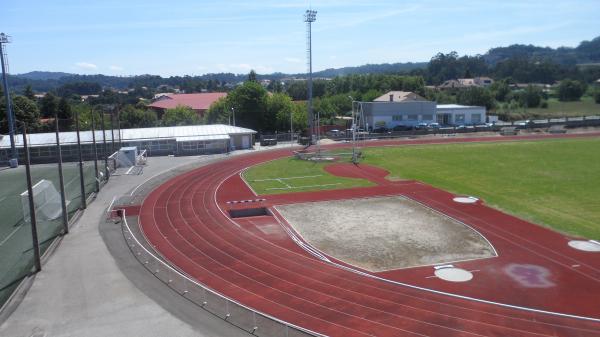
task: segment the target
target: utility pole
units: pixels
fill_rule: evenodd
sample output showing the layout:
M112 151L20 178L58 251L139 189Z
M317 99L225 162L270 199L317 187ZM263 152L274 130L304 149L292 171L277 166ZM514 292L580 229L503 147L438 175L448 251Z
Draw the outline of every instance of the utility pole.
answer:
M8 73L8 60L5 60L6 56L5 48L4 44L10 43L10 36L0 32L0 55L2 70L2 78L3 84L6 103L6 108L9 130L9 135L11 147L11 153L9 161L10 168L14 168L18 167L18 154L16 149L14 135L15 137L15 129L14 125L15 121L10 96L10 92L7 79Z

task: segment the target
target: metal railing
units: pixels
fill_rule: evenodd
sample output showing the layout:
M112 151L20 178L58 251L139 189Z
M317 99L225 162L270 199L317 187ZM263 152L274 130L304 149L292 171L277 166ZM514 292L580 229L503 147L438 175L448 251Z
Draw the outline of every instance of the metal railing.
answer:
M120 210L122 232L129 248L137 260L158 279L180 295L203 309L236 326L256 336L313 336L324 337L326 336L306 329L253 309L207 287L176 269L151 252L137 239L126 220L125 210Z

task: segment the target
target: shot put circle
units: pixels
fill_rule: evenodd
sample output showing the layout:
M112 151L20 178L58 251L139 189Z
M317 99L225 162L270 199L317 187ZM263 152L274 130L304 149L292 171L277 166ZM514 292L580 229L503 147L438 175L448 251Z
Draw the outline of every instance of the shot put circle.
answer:
M469 281L473 278L473 274L466 270L459 268L452 267L450 268L443 268L435 270L434 274L439 278L446 281L453 282L464 282Z
M458 197L454 197L453 200L454 202L466 204L472 204L476 203L479 199L475 197L469 196L462 196Z
M568 242L568 245L573 248L581 251L592 252L600 252L600 244L591 241L577 240L573 240Z

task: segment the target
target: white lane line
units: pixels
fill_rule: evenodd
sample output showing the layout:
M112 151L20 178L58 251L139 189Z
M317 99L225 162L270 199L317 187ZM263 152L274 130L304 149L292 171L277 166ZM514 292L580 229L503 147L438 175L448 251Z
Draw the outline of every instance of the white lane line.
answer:
M253 182L273 181L276 180L278 181L283 180L288 180L299 179L310 178L319 177L323 175L312 175L310 176L304 176L292 177L274 178L263 179L253 180Z
M22 224L18 226L1 242L0 241L0 246L1 246L9 240L22 226Z

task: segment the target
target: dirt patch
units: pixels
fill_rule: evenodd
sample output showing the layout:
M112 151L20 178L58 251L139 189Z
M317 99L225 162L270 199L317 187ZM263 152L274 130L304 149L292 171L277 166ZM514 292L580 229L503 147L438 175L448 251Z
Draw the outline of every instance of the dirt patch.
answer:
M469 227L455 220L440 214L410 199L401 196L307 203L277 206L277 210L304 239L323 252L344 262L375 272L408 267L446 263L455 261L490 257L495 256L494 250L481 235Z

